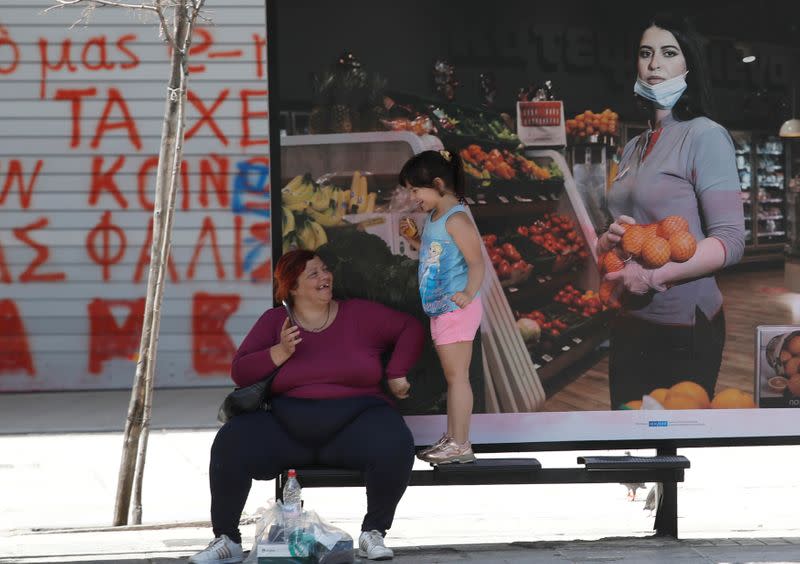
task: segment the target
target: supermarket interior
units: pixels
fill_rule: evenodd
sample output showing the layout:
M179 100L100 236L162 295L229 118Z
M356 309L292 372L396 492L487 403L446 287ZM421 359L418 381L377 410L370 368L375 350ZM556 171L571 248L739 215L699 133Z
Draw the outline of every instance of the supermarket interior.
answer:
M333 269L339 297L366 297L418 314L417 253L400 233L403 221L425 219L398 183L398 171L410 156L429 149L456 151L464 161L468 182L466 201L486 247L487 279L483 286L484 320L471 371L476 413L599 411L626 407L611 405L608 392L608 338L615 307L601 294L606 265L598 263L597 240L613 220L607 201L626 143L648 131L647 115L634 103L635 59L641 25L653 7L631 2L522 3L438 2L411 0L393 5L355 0L344 11L339 3L274 2L275 50L271 53L277 84L270 91L280 112L280 220L274 206L273 257L294 248L318 249ZM783 359L761 377L756 326L800 323L800 227L797 216L800 187L800 103L800 4L773 3L773 9L754 9L750 2L734 1L717 10L697 2L675 1L668 8L691 17L704 42L715 107L714 119L729 132L734 147L745 233L743 260L716 275L724 300L727 338L716 392L732 389L744 392L734 407L796 406L800 380L792 381ZM443 414L446 384L421 372L410 377L421 392L400 404L407 414ZM708 407L677 402L663 402L667 408ZM431 346L422 364L435 362Z

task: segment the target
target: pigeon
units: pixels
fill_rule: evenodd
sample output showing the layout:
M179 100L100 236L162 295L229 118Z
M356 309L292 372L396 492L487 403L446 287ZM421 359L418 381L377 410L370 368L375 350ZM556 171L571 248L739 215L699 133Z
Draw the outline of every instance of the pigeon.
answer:
M635 501L638 488L639 489L643 489L646 487L645 484L640 482L641 483L620 483L627 488L627 497L629 501ZM625 451L625 456L631 456L630 451Z
M660 505L662 496L662 483L655 483L648 493L643 510L648 510L652 512L657 510Z
M626 486L627 490L627 497L629 501L636 501L637 489L643 489L646 487L645 483L620 483L625 486Z

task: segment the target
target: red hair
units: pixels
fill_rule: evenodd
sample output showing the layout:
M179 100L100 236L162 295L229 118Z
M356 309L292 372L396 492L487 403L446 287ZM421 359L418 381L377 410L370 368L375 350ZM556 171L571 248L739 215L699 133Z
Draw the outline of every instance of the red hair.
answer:
M276 300L279 302L283 300L291 301L290 290L296 287L299 277L304 271L308 262L318 256L313 251L307 250L293 250L282 255L275 266L274 275L274 291Z

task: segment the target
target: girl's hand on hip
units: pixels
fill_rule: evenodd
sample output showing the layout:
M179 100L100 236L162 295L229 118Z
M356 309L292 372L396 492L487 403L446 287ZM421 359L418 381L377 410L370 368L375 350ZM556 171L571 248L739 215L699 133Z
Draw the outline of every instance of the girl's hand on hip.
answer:
M405 376L400 378L388 379L388 385L390 390L393 395L399 399L405 399L409 397L410 384Z
M466 307L471 303L472 299L464 292L457 292L451 297L451 301L452 301L462 309Z
M627 225L634 225L636 222L631 216L622 215L610 225L608 229L598 240L597 249L599 253L604 253L608 252L620 243L622 236L625 232Z
M651 291L660 292L667 290L667 286L657 281L657 277L658 269L647 269L634 260L629 260L626 265L622 270L613 272L606 274L605 279L611 281L621 281L625 289L632 294L642 295Z

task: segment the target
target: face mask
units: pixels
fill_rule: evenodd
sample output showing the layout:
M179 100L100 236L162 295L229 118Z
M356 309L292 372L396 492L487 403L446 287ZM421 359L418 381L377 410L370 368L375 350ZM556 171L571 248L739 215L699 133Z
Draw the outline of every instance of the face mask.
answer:
M652 86L638 77L634 87L634 92L640 96L654 103L657 109L670 109L675 105L687 87L685 77L688 72Z

